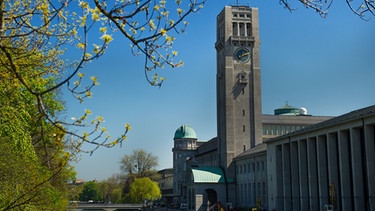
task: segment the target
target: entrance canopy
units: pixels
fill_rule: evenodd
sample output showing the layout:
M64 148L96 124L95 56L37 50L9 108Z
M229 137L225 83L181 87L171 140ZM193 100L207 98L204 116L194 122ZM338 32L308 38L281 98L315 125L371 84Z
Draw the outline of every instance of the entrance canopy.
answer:
M194 183L225 183L225 179L224 174L221 168L219 167L210 166L208 167L193 167L192 170L192 179Z

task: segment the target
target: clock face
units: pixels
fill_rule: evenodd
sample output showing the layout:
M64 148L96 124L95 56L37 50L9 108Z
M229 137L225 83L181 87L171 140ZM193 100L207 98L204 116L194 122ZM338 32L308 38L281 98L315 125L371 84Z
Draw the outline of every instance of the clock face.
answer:
M246 48L239 48L235 51L234 55L235 59L239 62L244 63L248 62L250 58L250 51Z

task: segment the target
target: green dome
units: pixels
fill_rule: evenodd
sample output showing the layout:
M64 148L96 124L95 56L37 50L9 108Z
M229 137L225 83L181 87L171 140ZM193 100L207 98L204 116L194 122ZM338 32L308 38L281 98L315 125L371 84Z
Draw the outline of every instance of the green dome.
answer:
M292 106L289 106L287 103L286 105L281 107L274 110L274 115L299 115L300 111L301 110Z
M187 138L190 139L197 139L196 133L195 132L190 126L186 125L183 125L177 129L174 136L174 139L183 139Z

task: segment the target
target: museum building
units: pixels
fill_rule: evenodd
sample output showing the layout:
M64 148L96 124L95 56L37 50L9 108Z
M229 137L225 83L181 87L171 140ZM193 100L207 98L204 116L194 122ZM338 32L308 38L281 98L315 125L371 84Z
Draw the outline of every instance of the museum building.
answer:
M268 210L321 210L328 205L336 207L340 210L370 210L375 209L374 201L375 181L369 178L374 177L375 152L374 143L375 107L364 108L338 117L308 115L306 108L296 108L287 104L274 110L274 115L261 113L261 82L260 78L258 9L245 6L226 6L217 17L217 39L215 46L217 53L217 136L207 141L199 140L193 128L187 125L183 125L177 129L174 135L173 160L173 204L184 204L188 210L208 210L220 207L250 209L256 207Z

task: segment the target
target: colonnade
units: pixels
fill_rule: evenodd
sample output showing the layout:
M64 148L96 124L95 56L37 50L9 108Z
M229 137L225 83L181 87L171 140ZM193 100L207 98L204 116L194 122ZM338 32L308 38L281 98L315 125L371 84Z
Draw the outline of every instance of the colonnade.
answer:
M325 205L333 205L334 210L356 210L366 211L375 210L375 117L366 119L361 118L348 122L316 130L309 133L302 133L286 137L275 146L275 160L276 170L274 173L277 185L275 197L277 210L323 210Z

